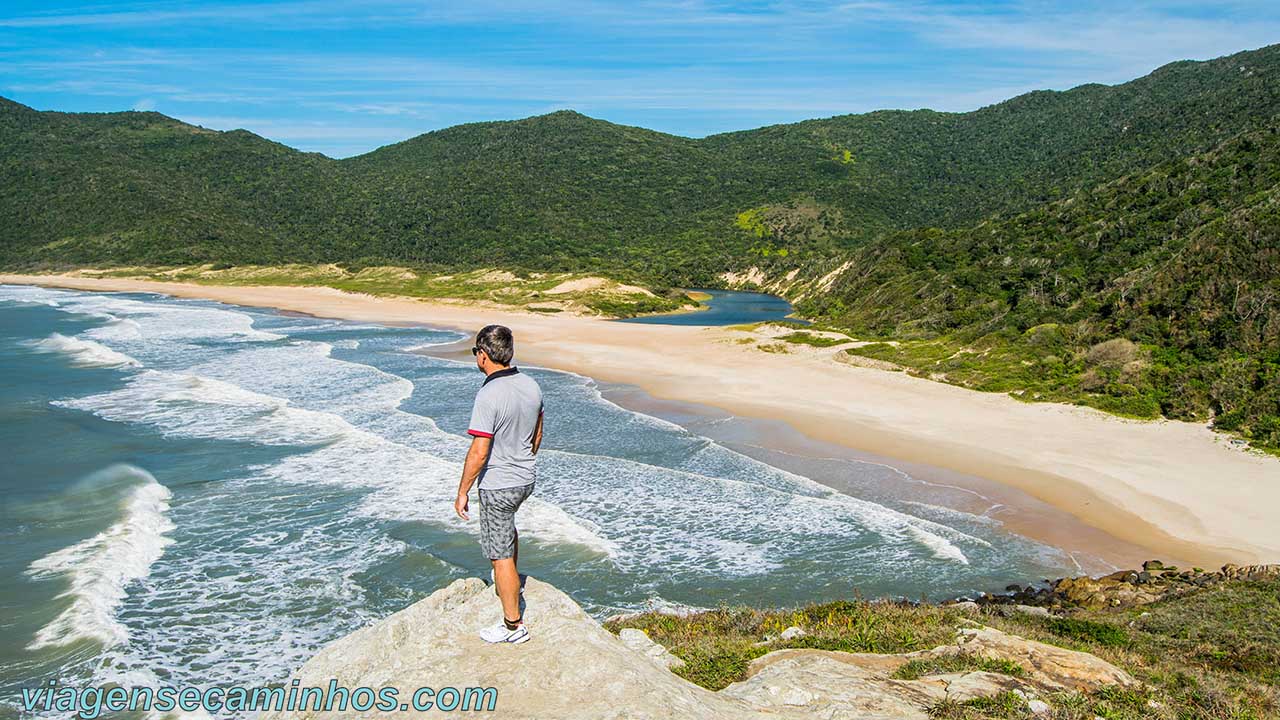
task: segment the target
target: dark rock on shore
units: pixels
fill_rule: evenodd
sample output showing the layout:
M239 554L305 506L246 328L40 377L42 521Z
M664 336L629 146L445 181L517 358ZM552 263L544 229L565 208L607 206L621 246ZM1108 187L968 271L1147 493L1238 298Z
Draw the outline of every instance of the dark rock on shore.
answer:
M962 599L958 602L1000 607L1004 614L1026 608L1043 608L1055 611L1064 611L1076 608L1125 607L1147 604L1168 597L1227 581L1244 580L1262 580L1280 578L1280 564L1241 566L1229 563L1216 571L1207 572L1199 568L1184 571L1156 560L1145 561L1141 570L1122 570L1096 578L1085 576L1048 581L1041 587L1009 585L1005 594L996 595L982 594L976 600Z

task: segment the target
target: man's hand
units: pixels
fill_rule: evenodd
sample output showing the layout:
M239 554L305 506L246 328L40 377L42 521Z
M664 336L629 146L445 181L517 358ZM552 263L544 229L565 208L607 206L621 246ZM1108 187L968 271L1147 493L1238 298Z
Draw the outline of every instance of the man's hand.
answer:
M454 506L456 514L464 520L469 520L468 509L468 492L487 462L492 440L490 437L474 436L465 460Z

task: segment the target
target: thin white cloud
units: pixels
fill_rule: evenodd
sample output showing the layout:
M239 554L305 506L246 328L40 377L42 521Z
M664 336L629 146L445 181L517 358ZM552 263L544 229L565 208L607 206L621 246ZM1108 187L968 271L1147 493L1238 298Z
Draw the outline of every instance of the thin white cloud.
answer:
M41 82L22 82L6 84L6 89L14 92L37 93L77 94L82 95L116 97L124 96L133 97L140 95L165 95L183 91L179 86L106 78L92 77L92 78L57 80Z
M215 130L226 131L241 129L248 130L262 136L275 139L370 140L383 140L403 137L404 129L396 127L358 126L329 122L306 122L278 120L250 117L222 116L194 116L182 118L183 122Z
M1195 16L1184 13L1188 8L1205 9L1204 5L1185 3L1019 3L1003 11L920 2L865 2L843 3L839 12L865 20L907 29L935 47L977 50L1008 50L1054 57L1058 66L1108 68L1112 75L1129 76L1137 66L1149 69L1179 59L1206 59L1276 42L1280 37L1280 16L1274 3L1236 2L1236 8L1251 10L1240 15Z
M327 13L339 13L345 16L353 8L351 3L332 0L304 0L297 2L242 4L220 4L213 2L185 5L173 3L152 3L134 4L134 9L90 10L63 12L45 12L13 17L0 17L0 27L23 28L95 27L110 27L168 25L198 22L219 22L266 21L284 18L303 19L323 19Z
M467 2L305 0L255 5L243 1L220 4L137 3L0 17L13 37L67 39L57 28L85 28L92 41L30 42L0 52L0 87L19 93L107 98L102 109L118 109L145 100L180 118L217 120L220 130L238 125L283 142L348 153L462 121L519 117L553 108L577 108L595 116L691 135L883 108L970 110L1037 88L1064 89L1087 82L1120 83L1172 60L1210 58L1280 39L1280 8L1239 0L1209 10L1190 0L1106 4L1093 0L1069 4L1009 1L981 4L916 0L829 3L780 0L746 8L698 0L639 2L471 0ZM335 51L288 52L285 38L240 47L229 33L227 47L140 47L110 43L113 37L134 38L133 27L231 28L251 21L262 33L298 33L317 28L351 28L358 41L334 43ZM470 52L413 52L400 42L378 47L379 31L407 26L474 34L478 41Z

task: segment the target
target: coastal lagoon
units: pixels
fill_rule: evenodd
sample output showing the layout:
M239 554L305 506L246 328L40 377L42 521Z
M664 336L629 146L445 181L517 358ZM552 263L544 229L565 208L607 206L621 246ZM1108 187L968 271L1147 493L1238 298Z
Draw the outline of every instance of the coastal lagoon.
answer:
M66 683L258 684L282 681L321 645L391 613L460 577L489 575L474 529L452 514L471 401L482 378L471 363L424 353L462 339L458 332L338 321L143 293L108 294L0 285L0 449L3 453L0 580L5 624L0 630L0 697L9 703L20 688L54 676ZM522 570L561 587L595 615L655 606L784 605L860 595L935 599L1002 589L1008 581L1075 573L1074 560L1054 548L1011 534L990 517L923 501L908 472L884 463L843 461L844 492L743 454L686 427L613 404L587 376L524 366L545 388L546 431L535 498L521 511Z
M711 297L702 303L704 309L688 312L650 315L624 319L618 322L707 326L744 324L760 322L786 320L803 324L809 324L805 320L789 317L795 310L787 300L771 294L752 292L693 288L689 291L707 294Z

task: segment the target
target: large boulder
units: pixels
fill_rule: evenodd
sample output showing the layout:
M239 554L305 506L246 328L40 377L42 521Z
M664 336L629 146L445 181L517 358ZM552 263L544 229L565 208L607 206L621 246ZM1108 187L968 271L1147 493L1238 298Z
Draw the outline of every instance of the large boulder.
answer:
M554 718L590 720L692 717L729 720L758 717L758 713L740 700L700 688L670 672L646 654L632 650L583 611L572 599L552 586L530 578L525 585L526 617L533 638L521 645L489 645L476 634L502 617L498 599L479 578L458 580L425 599L381 621L331 643L303 665L295 675L301 686L327 687L332 678L342 687L396 687L400 701L408 701L419 687L498 688L495 710L483 715L494 718ZM410 708L384 712L301 711L263 714L262 720L317 718L345 720L357 714L363 718L420 718L453 717L459 714L434 708L423 713Z
M928 675L915 680L894 679L891 674L906 661L908 656L859 654L817 650L779 650L753 661L747 679L730 685L720 693L741 699L753 706L768 709L772 715L787 712L827 720L868 720L886 718L909 720L929 720L929 708L946 699L961 701L998 694L1003 691L1029 687L1017 678L981 671Z
M989 627L960 628L954 645L940 647L927 653L931 654L957 652L1010 661L1019 665L1026 671L1026 679L1042 690L1066 690L1087 691L1106 686L1134 687L1139 683L1126 672L1108 662L1088 653L1070 650L1005 633Z
M1057 582L1054 589L1060 597L1070 604L1085 607L1130 606L1148 604L1157 600L1162 596L1160 590L1152 586L1135 584L1140 574L1132 571L1125 571L1099 578L1081 577L1063 579Z

